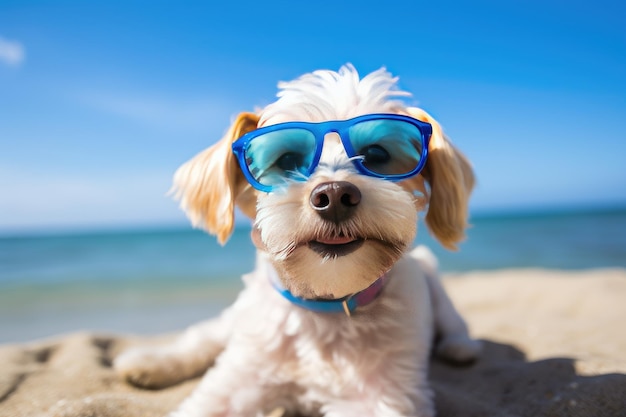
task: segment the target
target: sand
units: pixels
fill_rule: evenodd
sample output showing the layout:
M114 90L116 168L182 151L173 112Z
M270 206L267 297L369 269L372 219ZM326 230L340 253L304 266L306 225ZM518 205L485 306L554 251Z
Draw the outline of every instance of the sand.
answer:
M457 367L434 360L431 364L431 381L435 391L438 416L603 416L626 416L626 340L626 269L607 269L578 272L531 270L509 270L490 272L476 272L446 277L445 284L456 305L468 321L473 335L484 342L484 351L480 359L471 366ZM118 379L111 367L111 359L122 349L136 343L159 342L161 337L77 333L35 342L0 346L0 416L131 417L164 416L197 385L197 379L161 391L149 391L135 388Z

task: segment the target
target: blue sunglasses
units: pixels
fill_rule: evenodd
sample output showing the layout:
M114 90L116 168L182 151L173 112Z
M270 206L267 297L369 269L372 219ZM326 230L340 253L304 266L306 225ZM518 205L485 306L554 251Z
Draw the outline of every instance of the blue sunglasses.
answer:
M347 155L360 173L365 175L392 181L399 181L416 175L423 169L428 155L428 144L432 131L432 125L404 115L388 114L369 114L346 120L315 123L305 122L286 122L257 129L247 133L233 143L232 149L247 180L255 188L261 191L270 192L278 188L287 186L291 181L306 181L318 165L322 151L325 134L333 132L339 135Z

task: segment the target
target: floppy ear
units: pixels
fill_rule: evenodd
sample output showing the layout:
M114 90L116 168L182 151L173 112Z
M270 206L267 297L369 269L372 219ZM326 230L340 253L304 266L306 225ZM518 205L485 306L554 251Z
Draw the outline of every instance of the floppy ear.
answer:
M433 130L429 145L429 153L425 168L422 174L431 186L431 193L428 211L425 219L427 226L444 247L456 251L456 244L465 238L465 230L467 226L469 197L474 185L474 176L472 168L466 157L454 147L443 133L440 124L423 110L416 108L408 108L409 114L419 120L430 123Z
M203 151L180 167L175 173L172 191L176 199L180 201L180 205L190 219L194 227L202 228L216 236L220 244L225 244L233 231L235 202L248 217L254 218L256 199L253 191L247 182L238 165L236 158L231 149L231 144L246 133L257 128L259 117L251 113L241 113L237 117L223 138L213 146Z

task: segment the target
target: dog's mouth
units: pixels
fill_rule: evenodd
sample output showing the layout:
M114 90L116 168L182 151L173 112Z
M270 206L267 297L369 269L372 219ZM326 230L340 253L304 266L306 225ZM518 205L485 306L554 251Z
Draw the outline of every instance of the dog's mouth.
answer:
M361 247L364 242L364 238L357 238L340 235L333 237L324 237L308 242L308 247L315 252L324 257L334 257L345 256L355 251Z

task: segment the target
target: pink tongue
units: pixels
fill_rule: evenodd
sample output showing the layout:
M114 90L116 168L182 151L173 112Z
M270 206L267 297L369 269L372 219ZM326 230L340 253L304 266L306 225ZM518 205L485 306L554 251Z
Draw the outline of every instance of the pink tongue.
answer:
M334 237L336 238L323 239L319 239L317 240L319 243L331 245L336 245L349 243L355 240L355 239L348 237Z

